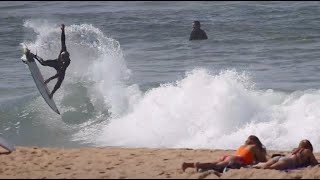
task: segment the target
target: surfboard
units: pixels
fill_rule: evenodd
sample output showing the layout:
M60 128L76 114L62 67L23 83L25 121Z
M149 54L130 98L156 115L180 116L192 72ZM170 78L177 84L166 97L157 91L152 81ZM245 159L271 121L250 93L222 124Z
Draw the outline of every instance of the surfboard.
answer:
M5 149L9 151L10 152L15 151L15 146L11 143L3 138L0 137L0 146Z
M44 99L46 103L50 106L50 108L58 114L60 114L60 113L53 99L54 98L50 99L49 96L50 92L46 84L44 84L44 79L38 67L35 59L34 58L34 54L30 52L27 48L23 48L23 55L21 58L28 66L34 81L40 93Z

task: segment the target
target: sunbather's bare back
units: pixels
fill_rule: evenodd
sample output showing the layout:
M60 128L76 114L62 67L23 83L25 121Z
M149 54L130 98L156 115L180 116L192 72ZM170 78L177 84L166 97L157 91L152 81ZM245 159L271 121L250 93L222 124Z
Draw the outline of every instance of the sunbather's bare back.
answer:
M296 161L298 166L301 167L309 166L309 165L313 166L318 164L318 162L315 157L311 150L302 148L298 150L297 149L296 153L292 154L294 155L293 157Z

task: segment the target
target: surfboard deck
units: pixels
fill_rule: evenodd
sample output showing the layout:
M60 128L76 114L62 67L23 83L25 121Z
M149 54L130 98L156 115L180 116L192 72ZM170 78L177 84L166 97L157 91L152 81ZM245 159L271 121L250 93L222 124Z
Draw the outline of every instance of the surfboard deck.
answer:
M35 59L34 58L34 54L30 52L27 48L23 48L23 55L21 58L28 66L34 81L40 93L46 102L50 107L50 108L58 114L60 114L60 113L53 99L54 98L50 99L49 96L50 92L46 84L44 84L44 79L38 67Z
M15 146L11 143L5 139L0 137L0 146L10 152L16 151L15 150Z

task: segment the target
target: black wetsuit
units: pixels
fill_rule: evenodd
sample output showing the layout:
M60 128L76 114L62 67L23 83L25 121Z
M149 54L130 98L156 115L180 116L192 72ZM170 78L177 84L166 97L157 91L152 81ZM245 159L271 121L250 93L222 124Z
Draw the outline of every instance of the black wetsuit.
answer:
M191 32L189 40L201 40L208 39L208 38L205 32L201 29L196 29L198 30L194 30Z
M61 50L57 59L52 60L48 60L44 61L41 57L37 56L34 57L39 61L41 65L45 66L49 66L55 68L57 72L55 76L50 77L47 81L49 81L53 79L58 78L55 86L51 93L52 96L55 92L55 91L59 89L64 79L67 67L69 66L71 60L70 59L68 56L62 60L61 53L63 52L67 52L67 50L65 42L65 33L63 28L61 35L61 46L62 46Z

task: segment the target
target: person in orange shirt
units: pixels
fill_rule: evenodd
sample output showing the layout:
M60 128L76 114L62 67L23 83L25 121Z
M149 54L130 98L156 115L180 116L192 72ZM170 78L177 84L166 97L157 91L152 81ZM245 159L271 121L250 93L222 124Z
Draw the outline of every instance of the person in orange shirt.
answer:
M217 171L219 172L223 172L224 168L225 168L230 165L236 165L238 168L259 163L260 162L266 162L267 160L266 154L267 155L266 149L259 139L259 138L251 134L245 142L245 144L239 147L236 152L236 155L229 155L225 156L218 161L214 162L204 163L194 162L196 163L191 163L183 162L182 167L182 171L184 171L188 168L196 168L197 172L199 169L204 170L208 170L212 169Z

